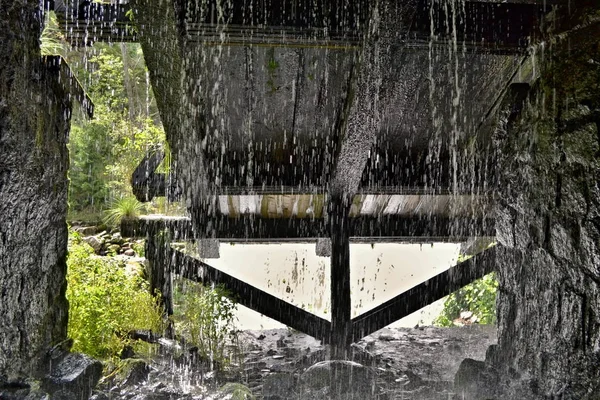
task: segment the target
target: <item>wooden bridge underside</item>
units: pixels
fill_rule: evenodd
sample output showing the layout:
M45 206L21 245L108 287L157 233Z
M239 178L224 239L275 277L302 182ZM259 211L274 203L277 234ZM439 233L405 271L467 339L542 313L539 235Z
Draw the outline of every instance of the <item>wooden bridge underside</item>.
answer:
M475 237L495 237L494 221L489 218L489 188L484 188L481 181L464 194L449 189L452 181L444 164L433 188L420 180L431 171L421 148L415 150L397 145L408 142L405 137L371 131L351 131L354 115L339 116L337 132L313 146L310 134L300 132L294 145L302 151L287 155L282 148L254 152L256 171L251 182L244 174L246 162L235 148L229 156L218 152L223 143L210 143L194 153L199 159L228 166L228 170L219 174L205 165L195 172L212 201L193 193L191 218L146 218L122 225L123 234L147 237L146 255L152 265L151 280L165 298L168 311L172 311L170 282L172 274L203 283L222 284L234 294L239 303L294 328L334 345L334 356L343 357L347 345L453 292L494 270L496 247L486 250L358 317L351 318L350 271L350 242L463 241ZM133 12L138 26L134 29L126 13L130 6L96 6L87 12L87 18L63 18L61 22L72 45L88 45L96 41L140 41L145 52L158 35L154 29L164 22L148 23L154 18L172 18L175 29L165 29L166 40L178 44L181 54L192 53L200 46L218 45L223 46L312 48L329 50L352 49L363 52L369 16L368 0L331 0L315 3L305 9L287 9L295 0L271 0L271 10L249 14L234 1L229 20L217 12L214 0L204 3L207 8L199 11L195 2L172 0L171 9ZM316 241L324 237L331 241L331 321L327 321L256 288L170 246L169 240L280 241ZM477 22L459 27L461 48L464 54L507 55L521 61L529 46L536 43L544 15L563 0L465 0L464 20ZM392 48L430 52L437 46L447 49L449 28L430 9L428 0L408 0L398 7L412 7L411 21L399 21L403 29L384 39ZM173 179L155 172L164 155L157 153L148 155L132 178L135 192L142 201L170 193L171 187L186 186L190 181L172 183ZM509 75L506 79L496 82L492 93L474 113L477 126L470 129L477 134L492 129L491 115L498 111L500 100L515 76ZM154 57L148 64L156 93L172 95L170 84L179 79L178 71L160 70L160 63L172 62ZM187 132L179 132L175 96L158 104L169 104L160 110L174 151ZM321 196L321 213L308 215L306 206L298 211L269 211L270 202L304 202L303 194ZM247 212L231 205L244 196L261 196L255 212ZM333 147L333 152L305 161L295 155ZM361 106L361 94L340 108L368 114ZM365 211L368 199L384 204L372 212ZM493 158L488 157L476 168L493 170ZM449 154L442 151L439 155L442 164L451 162ZM370 75L368 65L350 74ZM271 168L275 162L282 165L275 180ZM321 176L307 177L308 171L329 171ZM390 202L403 203L392 212ZM454 207L465 197L466 207ZM360 173L346 174L358 165ZM452 204L444 205L444 195Z

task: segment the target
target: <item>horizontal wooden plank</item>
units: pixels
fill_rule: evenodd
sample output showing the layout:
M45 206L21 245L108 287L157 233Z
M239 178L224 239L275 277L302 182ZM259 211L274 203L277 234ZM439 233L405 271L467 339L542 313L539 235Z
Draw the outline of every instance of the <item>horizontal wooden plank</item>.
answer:
M208 230L195 228L190 218L150 216L134 220L126 220L121 223L122 235L133 237L140 237L166 231L170 233L172 240L189 240L205 238L240 241L247 240L263 240L272 241L300 239L316 239L330 236L326 218L315 219L305 218L263 218L252 215L246 215L235 218L220 215L206 218L206 222L197 221L196 227L211 226ZM414 217L398 215L371 215L350 218L350 237L363 238L368 242L374 237L383 242L383 238L443 238L458 242L470 237L485 236L495 236L495 227L493 219L482 217L465 217L459 218L428 216L420 216Z

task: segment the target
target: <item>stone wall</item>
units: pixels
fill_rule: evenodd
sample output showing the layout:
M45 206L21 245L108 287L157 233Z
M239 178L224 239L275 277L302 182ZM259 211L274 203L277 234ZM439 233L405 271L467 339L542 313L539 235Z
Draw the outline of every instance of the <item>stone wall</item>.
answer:
M498 304L499 344L488 352L488 363L504 371L506 379L495 398L574 399L598 399L600 391L600 84L600 13L593 11L580 19L574 29L556 37L537 58L537 65L542 68L541 78L529 87L520 85L512 88L496 137L498 148L499 193L496 218L498 242L505 247L498 259L498 277L500 282Z
M68 155L66 146L71 110L70 101L59 85L57 71L49 69L40 56L39 41L41 19L38 0L0 0L0 113L0 380L35 375L40 364L40 357L48 347L66 338L68 304L65 297L66 283L67 228L66 224Z

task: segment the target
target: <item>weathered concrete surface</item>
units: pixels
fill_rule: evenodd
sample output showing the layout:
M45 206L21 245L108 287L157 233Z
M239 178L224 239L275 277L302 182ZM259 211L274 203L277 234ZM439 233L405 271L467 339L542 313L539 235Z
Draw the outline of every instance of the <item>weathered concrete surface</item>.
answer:
M526 99L520 112L518 101L510 104L511 109L501 115L501 121L496 138L498 142L499 199L496 216L498 241L507 251L499 255L497 265L500 284L498 303L499 345L488 352L488 365L497 367L505 380L498 393L479 393L472 398L598 399L600 391L600 186L600 48L597 41L600 36L600 12L590 12L577 29L552 43L544 57L537 60L542 65L541 78L532 88L521 93Z
M39 41L41 17L38 0L0 0L0 113L0 375L10 380L33 375L40 366L39 358L50 346L66 338L68 304L65 297L66 281L67 227L65 220L67 208L67 178L68 156L66 145L71 107L70 101L58 84L57 74L48 70L40 58Z

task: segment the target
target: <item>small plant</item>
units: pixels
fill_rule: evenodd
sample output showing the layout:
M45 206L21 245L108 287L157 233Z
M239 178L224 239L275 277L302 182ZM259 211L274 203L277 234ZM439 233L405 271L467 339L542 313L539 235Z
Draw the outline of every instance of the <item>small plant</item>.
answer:
M145 257L145 245L142 241L142 243L134 243L132 244L132 248L139 257Z
M173 317L175 324L175 329L191 343L198 347L198 352L203 358L211 361L213 365L223 366L228 364L230 355L226 353L228 341L236 342L235 318L234 313L237 307L231 299L227 290L220 286L212 288L191 282L176 282L174 299L176 304Z
M137 345L126 334L132 330L143 329L159 332L163 329L162 310L157 299L150 294L148 283L139 276L128 276L123 266L113 259L102 257L95 257L92 248L83 242L76 236L71 236L69 247L67 282L67 298L69 302L68 336L73 339L73 350L78 351L103 360L116 360L124 347Z
M55 13L53 12L46 13L45 25L40 37L40 45L41 55L46 56L57 55L61 55L65 53L65 47L66 49L64 38L61 33L58 24Z
M118 226L123 219L132 219L138 217L145 209L144 205L135 198L133 197L124 197L115 201L110 208L106 211L106 215L104 221L108 226Z
M450 327L455 325L454 321L460 317L461 313L466 312L472 312L480 324L496 324L496 296L498 284L494 274L492 273L466 286L454 293L448 296L444 304L444 309L434 322L436 326Z

